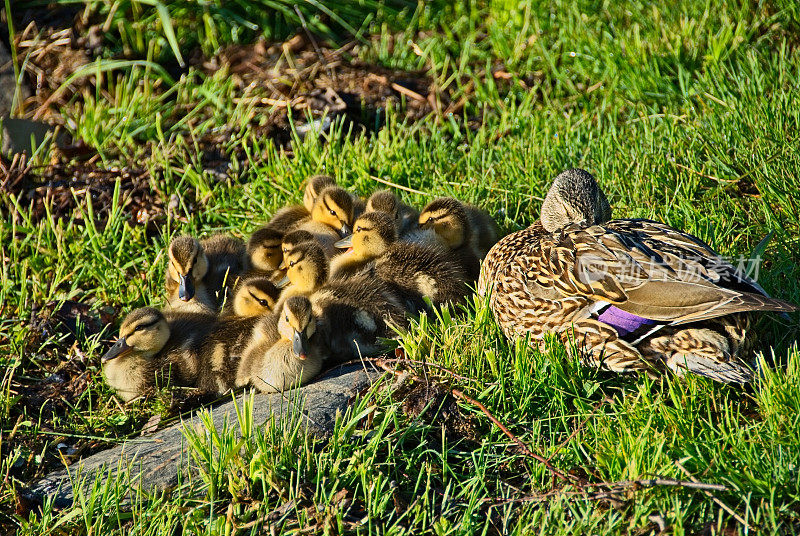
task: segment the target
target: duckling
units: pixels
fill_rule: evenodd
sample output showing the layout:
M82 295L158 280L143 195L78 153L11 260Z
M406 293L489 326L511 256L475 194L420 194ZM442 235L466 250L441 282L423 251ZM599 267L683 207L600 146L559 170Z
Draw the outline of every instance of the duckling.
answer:
M329 263L320 245L314 241L305 241L295 245L284 256L284 264L286 268L286 276L276 286L283 289L277 307L281 307L290 296L309 296L319 289L328 279L329 271Z
M200 241L208 262L209 268L204 280L207 288L216 302L217 308L223 304L228 296L228 292L234 285L239 275L244 271L247 260L247 252L245 244L241 239L228 235L219 234Z
M216 304L205 284L204 278L208 272L208 260L199 242L191 236L180 236L173 239L168 247L168 265L165 277L168 305L171 309L189 312L206 313L214 313Z
M296 221L291 225L281 230L286 233L298 230L306 231L312 234L314 239L319 242L328 258L340 253L334 245L336 241L350 232L353 216L353 201L351 195L343 189L336 186L328 186L323 189L316 198L310 214ZM272 227L271 222L268 226Z
M488 252L500 238L500 231L497 224L488 212L475 206L469 204L463 203L468 218L470 222L473 247L480 261L486 256Z
M153 388L169 384L186 386L193 385L197 378L200 358L193 348L196 340L214 324L214 316L206 314L180 313L165 314L153 307L144 307L131 312L122 323L117 341L101 359L103 376L110 387L126 402L143 395Z
M281 246L284 234L276 229L268 226L264 226L255 231L251 236L247 244L247 251L249 270L254 272L247 275L267 275L277 270L282 261L282 256Z
M394 220L398 234L401 239L407 234L418 228L419 211L408 205L401 203L397 196L388 189L375 191L367 201L366 205L365 212L382 212L387 214Z
M250 277L240 279L234 288L232 298L223 310L222 315L227 316L249 317L260 316L271 312L279 298L280 292L268 277Z
M304 385L316 377L322 367L323 355L316 336L317 324L309 298L302 296L294 296L287 299L277 317L271 315L260 320L257 329L259 336L245 351L237 371L236 385L252 385L264 393L279 392L296 385Z
M299 223L286 234L291 236L289 241L297 244L299 239L305 239L310 235L312 240L316 241L322 248L327 258L331 258L340 252L336 249L334 245L336 241L340 239L339 233L334 229L325 223L317 221L310 217Z
M335 247L348 250L331 260L330 267L330 279L346 279L357 275L374 271L375 264L374 259L383 253L384 248L381 248L381 244L392 243L397 240L397 232L393 221L389 215L382 212L366 212L356 221L354 233L336 242ZM384 222L388 220L391 227L387 229L385 225L377 225L371 223L374 218Z
M452 198L443 197L435 200L428 204L422 211L418 220L421 230L433 230L438 241L452 252L453 257L464 269L472 283L478 280L480 269L480 260L473 245L472 228L467 212L461 202Z
M311 211L311 217L314 222L324 224L337 231L341 238L352 233L353 213L353 198L347 191L337 186L329 186L321 191L314 204Z
M227 288L233 284L236 277L244 268L245 247L242 241L231 236L217 235L201 241L188 236L180 236L172 240L168 248L168 266L165 282L169 308L178 311L203 313L216 312L218 306L224 299Z
M378 278L367 275L354 277L346 281L330 281L310 297L318 322L318 326L327 359L334 364L384 352L388 347L380 340L393 337L397 330L408 328L408 322L401 296L388 284Z
M302 229L298 229L285 234L281 243L281 249L282 257L285 258L288 253L297 245L304 242L312 241L316 241L315 236L309 231Z
M312 211L315 202L320 193L327 187L332 186L337 186L336 179L327 175L320 174L309 177L304 191L303 204L309 213Z
M478 288L481 294L490 296L490 306L504 334L511 339L525 338L543 348L547 332L555 333L587 362L615 372L642 371L650 374L671 371L677 375L698 374L726 383L745 383L753 379L753 371L744 360L752 349L750 318L761 311L790 312L797 309L794 305L768 296L764 289L723 258L700 239L659 222L641 219L611 219L610 205L591 174L578 168L558 175L546 197L541 219L530 227L502 238L491 250L484 261Z
M357 265L362 271L365 263L374 263L373 273L379 278L397 287L406 301L411 303L413 308L419 309L420 300L415 298L428 297L434 305L463 302L469 292L466 273L459 263L449 259L440 248L420 245L398 241L394 222L388 214L381 212L367 212L355 222L353 235L337 243L340 247L352 247L352 251L338 257L332 264L332 274L337 275L337 270L350 269Z

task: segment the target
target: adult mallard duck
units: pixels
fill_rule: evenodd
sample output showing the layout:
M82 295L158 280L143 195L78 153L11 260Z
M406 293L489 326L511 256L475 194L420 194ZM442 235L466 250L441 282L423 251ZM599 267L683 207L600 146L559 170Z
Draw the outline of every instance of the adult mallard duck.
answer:
M794 305L769 297L763 289L698 238L656 221L641 219L610 219L611 208L594 178L588 172L574 168L558 175L543 204L541 219L528 228L505 237L492 248L483 263L478 287L481 294L490 293L490 306L504 334L511 339L525 337L541 346L548 331L557 334L586 361L619 372L637 370L653 372L670 370L679 375L691 372L723 382L743 383L752 379L752 371L744 361L753 344L749 325L751 313L759 311L787 312L797 310Z

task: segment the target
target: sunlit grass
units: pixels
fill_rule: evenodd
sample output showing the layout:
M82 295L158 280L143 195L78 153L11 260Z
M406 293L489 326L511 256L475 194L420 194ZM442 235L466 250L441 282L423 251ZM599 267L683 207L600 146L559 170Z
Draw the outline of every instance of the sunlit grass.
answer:
M3 447L0 517L24 534L255 534L267 526L258 520L294 499L284 531L317 526L335 532L398 534L475 534L479 533L612 534L647 533L663 521L676 535L743 527L700 490L656 488L634 492L620 504L555 498L545 503L508 500L550 491L554 484L545 468L522 454L476 407L460 404L475 433L465 439L446 430L443 417L409 415L385 389L367 392L339 422L330 440L321 443L295 424L254 428L247 421L247 401L238 422L210 435L199 428L185 436L194 460L206 463L200 479L169 494L122 503L128 481L99 482L70 509L16 519L14 491L29 483L14 478L15 471L56 455L58 441L91 436L112 444L136 434L151 415L167 412L168 393L120 408L99 376L99 357L110 331L77 339L89 371L89 389L67 413L49 414L26 407L11 387L13 377L42 379L52 369L41 358L55 346L65 362L78 355L54 339L32 341L30 318L35 305L72 299L126 312L146 304L163 304L163 248L177 231L205 235L222 229L243 238L278 208L301 199L300 184L310 174L326 172L362 195L384 186L375 177L425 193L396 192L418 207L437 195L453 195L487 208L507 232L533 223L550 180L565 167L590 169L607 191L617 217L646 217L664 221L700 237L726 256L747 256L771 232L759 269L759 282L772 294L799 304L800 220L800 67L795 6L774 4L720 5L689 1L667 8L644 3L596 5L590 2L525 5L499 1L490 5L419 6L402 14L376 12L358 52L363 59L398 68L426 70L440 88L457 88L453 98L465 97L464 114L404 124L402 109L387 108L384 128L371 135L356 133L340 119L322 139L292 137L292 154L258 134L259 109L240 96L224 71L208 76L191 70L171 86L142 67L107 75L101 90L61 111L75 134L97 150L102 165L146 169L165 206L174 194L179 203L154 234L131 221L121 191L107 220L95 222L94 207L76 192L80 209L71 217L35 222L25 202L3 193L0 347L0 416L4 441L11 431L32 441ZM528 445L561 469L597 482L651 477L686 479L682 466L701 481L727 485L716 497L762 533L797 533L800 492L800 363L796 317L763 321L764 376L758 385L744 391L699 379L657 381L637 376L622 377L582 368L554 341L545 353L505 341L485 304L477 297L465 313L420 319L399 342L410 359L431 361L452 370L455 377L432 367L425 374L480 401ZM153 6L129 5L147 16L118 27L118 47L165 60L171 53ZM208 56L231 26L219 22L219 5L203 15L203 29L192 35L181 16L190 4L167 4L184 55L200 39ZM196 140L221 126L230 129L220 148L231 158L231 179L218 181L204 168ZM34 160L41 165L50 158L46 146ZM245 41L256 35L243 31L230 39ZM145 42L158 34L157 55Z

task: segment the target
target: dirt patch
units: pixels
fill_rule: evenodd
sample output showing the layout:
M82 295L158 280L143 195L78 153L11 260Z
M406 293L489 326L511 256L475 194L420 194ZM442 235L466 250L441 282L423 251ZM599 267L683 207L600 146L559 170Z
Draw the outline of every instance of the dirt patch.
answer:
M274 106L278 109L310 110L314 113L346 113L353 116L354 121L369 126L369 117L391 105L403 108L406 119L417 120L434 111L452 113L449 93L438 89L426 73L394 70L361 61L356 55L357 43L350 43L337 49L322 46L304 35L300 34L283 43L268 44L262 41L249 45L229 47L213 58L201 62L197 66L208 74L227 68L236 86L244 93L251 86L263 88L265 95L251 98L258 104Z
M252 107L249 128L260 139L271 139L291 155L292 123L300 137L325 133L337 119L349 122L353 133L378 131L383 126L388 106L400 110L406 119L416 121L433 112L438 114L459 113L462 105L452 104L450 92L438 89L426 73L393 70L361 61L354 42L337 49L323 46L312 37L300 34L282 43L259 42L228 47L212 58L189 55L189 67L209 75L222 69L229 74L238 95L235 99ZM60 143L48 166L37 168L26 166L24 160L0 162L0 171L4 171L0 192L13 194L21 207L29 208L34 223L46 217L48 207L54 218L84 220L88 199L92 204L97 226L112 211L115 185L119 180L119 204L131 223L149 226L154 231L172 205L189 206L194 200L177 199L157 190L148 172L134 166L111 168L101 166L93 148L78 140L67 145ZM65 125L64 110L80 106L84 94L96 94L94 75L69 80L76 71L92 63L103 51L102 29L74 15L72 27L63 28L64 16L56 24L29 17L16 37L16 44L32 94L23 104L24 115L56 125ZM233 180L230 163L233 158L242 161L247 158L240 143L231 143L243 137L234 126L206 132L195 140L204 171L214 181ZM164 117L165 125L182 120L185 111L177 106L173 117ZM176 147L171 158L180 159L192 148ZM205 119L199 116L192 119L194 125ZM14 214L13 204L4 209Z
M4 177L0 183L0 194L11 194L21 208L28 209L32 222L37 223L50 215L55 219L72 219L82 223L87 216L88 201L91 203L95 224L102 228L114 208L120 208L132 224L145 225L153 232L166 217L166 209L163 196L152 186L149 173L145 170L132 168L115 168L103 169L92 163L77 161L54 164L41 168L35 168L27 165L24 158L18 155L12 162L0 161L0 173ZM4 216L18 217L14 203L0 204L0 213L5 212ZM119 180L119 195L115 207L114 193Z

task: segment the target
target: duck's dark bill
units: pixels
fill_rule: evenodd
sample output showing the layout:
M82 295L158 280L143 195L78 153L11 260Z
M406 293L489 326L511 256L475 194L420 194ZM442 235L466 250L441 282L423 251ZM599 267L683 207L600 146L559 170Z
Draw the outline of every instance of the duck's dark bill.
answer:
M346 249L352 247L352 242L353 236L349 235L336 242L334 245L337 248Z
M107 353L102 356L101 361L104 363L113 359L121 356L127 353L131 348L126 342L124 338L120 338L109 350Z
M307 356L309 343L308 338L304 333L295 331L294 333L292 342L293 346L293 352L298 359L305 360Z
M187 301L191 300L194 296L195 292L194 286L190 278L184 275L180 275L178 294L179 298L183 301Z

